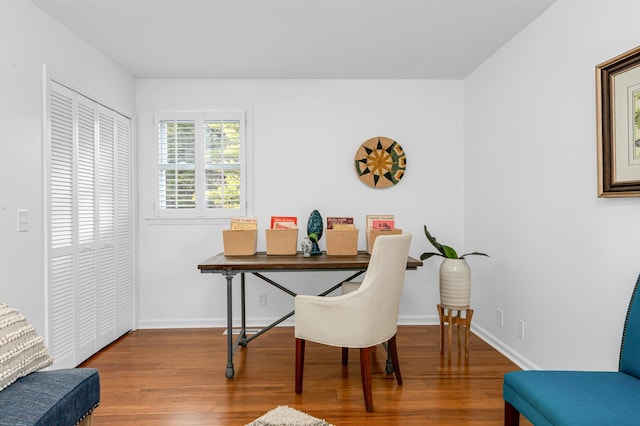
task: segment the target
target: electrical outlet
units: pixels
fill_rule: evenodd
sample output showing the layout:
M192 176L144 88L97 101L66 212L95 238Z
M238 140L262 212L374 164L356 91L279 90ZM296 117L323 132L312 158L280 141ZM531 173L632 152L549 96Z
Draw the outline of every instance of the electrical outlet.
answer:
M523 321L520 319L518 319L517 322L517 334L520 339L524 340L525 338L524 330L525 326Z
M266 299L267 295L266 292L258 292L257 295L257 306L266 306Z
M499 327L503 327L504 323L504 313L502 309L498 307L497 311L497 315L496 320L497 320L497 324Z

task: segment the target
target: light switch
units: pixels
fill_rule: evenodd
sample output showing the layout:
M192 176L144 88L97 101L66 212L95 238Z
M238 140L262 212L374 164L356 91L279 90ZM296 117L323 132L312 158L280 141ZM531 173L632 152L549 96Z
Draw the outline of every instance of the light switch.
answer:
M17 231L20 232L26 232L28 231L29 221L29 211L25 209L20 209L18 210L17 211Z

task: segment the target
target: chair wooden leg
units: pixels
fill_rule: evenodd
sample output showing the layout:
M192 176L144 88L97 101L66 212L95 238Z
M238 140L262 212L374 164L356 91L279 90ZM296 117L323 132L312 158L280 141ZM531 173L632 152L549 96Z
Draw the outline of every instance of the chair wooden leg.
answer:
M519 426L520 416L519 411L505 400L504 419L504 426Z
M342 365L346 366L347 364L348 366L348 356L349 348L345 347L342 347Z
M373 410L372 386L371 377L371 353L372 347L368 347L366 348L360 348L360 355L361 377L363 391L365 403L366 411L371 413Z
M395 334L388 342L388 346L395 375L398 385L402 385L403 383L399 363L397 351L396 336Z
M452 330L453 332L452 310L448 309L447 319L448 325L448 344L447 346L449 355L451 355L452 349Z
M470 331L471 323L474 311L472 309L468 309L466 312L466 320L465 341L465 357L468 358L469 356L469 351Z
M444 352L444 336L445 332L444 327L445 320L444 315L444 308L439 303L437 306L439 315L440 325L440 353L443 354Z
M296 355L295 378L295 390L296 394L301 394L302 392L304 361L305 345L306 341L304 339L296 338Z
M456 325L457 339L458 351L460 354L462 349L461 344L461 338L460 325L462 321L461 310L458 310L456 316L455 314L454 322Z

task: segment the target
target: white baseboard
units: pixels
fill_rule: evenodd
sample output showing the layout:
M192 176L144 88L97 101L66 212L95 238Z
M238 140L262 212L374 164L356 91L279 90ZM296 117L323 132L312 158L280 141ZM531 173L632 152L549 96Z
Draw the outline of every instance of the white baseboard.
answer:
M187 328L227 328L227 318L212 318L206 319L186 320L182 319L150 320L139 320L138 329L164 329ZM247 328L263 327L271 323L276 319L268 318L253 318L247 321ZM293 319L290 318L277 325L280 326L293 326ZM233 325L234 328L239 327L241 322L239 318L234 318Z
M187 328L226 328L227 324L225 318L209 318L211 319L188 320L180 319L164 320L139 320L139 329L164 329ZM521 368L527 370L538 370L541 368L535 364L484 329L474 324L471 328L472 332L514 363ZM439 325L439 319L437 315L430 315L428 316L401 316L398 320L398 325ZM272 318L254 318L246 324L248 328L259 328L267 325L276 320ZM293 326L293 318L288 318L277 326ZM240 319L234 319L234 328L239 327Z
M173 319L166 319L161 320L139 320L138 325L138 329L164 329L187 328L221 328L226 327L226 320L208 319L195 320Z
M227 325L226 318L211 318L209 319L198 319L194 320L176 319L148 320L139 320L138 325L138 329L159 329L190 328L226 328ZM437 316L423 316L399 317L398 322L399 325L435 325L439 324L439 320ZM247 325L249 327L262 327L272 323L276 318L252 318ZM292 317L287 319L277 326L294 326L294 321ZM240 322L240 318L234 318L233 327L239 327Z
M398 325L439 325L439 317L436 315L430 315L428 316L400 316L398 319Z
M476 325L471 325L471 331L479 337L522 369L525 370L540 370L541 368L518 352L513 349L484 329Z

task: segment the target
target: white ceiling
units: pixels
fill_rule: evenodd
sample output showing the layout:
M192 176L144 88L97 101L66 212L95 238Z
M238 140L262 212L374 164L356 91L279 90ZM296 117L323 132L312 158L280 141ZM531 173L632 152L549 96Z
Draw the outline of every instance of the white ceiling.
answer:
M213 0L30 0L137 78L293 78L354 79L460 79L465 77L511 38L536 18L557 0Z

